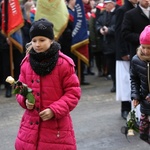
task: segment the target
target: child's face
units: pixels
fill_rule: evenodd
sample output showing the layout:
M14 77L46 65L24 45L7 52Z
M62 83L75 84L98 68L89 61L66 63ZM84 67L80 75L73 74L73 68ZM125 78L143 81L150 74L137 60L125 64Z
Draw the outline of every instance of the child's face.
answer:
M150 45L143 45L145 44L141 45L142 51L143 54L147 56L150 56Z
M46 37L42 36L37 36L33 38L32 39L31 43L32 42L33 49L38 53L47 51L53 42L53 41Z

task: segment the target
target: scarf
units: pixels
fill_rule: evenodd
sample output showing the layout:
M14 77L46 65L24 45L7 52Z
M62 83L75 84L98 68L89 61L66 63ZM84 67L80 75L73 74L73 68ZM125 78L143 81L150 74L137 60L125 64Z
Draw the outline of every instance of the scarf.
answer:
M41 76L44 76L48 74L53 70L56 65L59 55L58 51L60 50L60 45L56 42L54 42L50 47L49 49L44 52L38 53L35 52L33 48L30 50L29 55L30 53L29 60L30 64L35 73Z

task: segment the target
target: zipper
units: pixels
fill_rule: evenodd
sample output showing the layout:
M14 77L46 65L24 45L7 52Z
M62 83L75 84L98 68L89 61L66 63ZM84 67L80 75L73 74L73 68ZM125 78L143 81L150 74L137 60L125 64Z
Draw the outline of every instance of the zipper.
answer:
M150 72L149 61L147 64L148 70L148 74L147 72L148 76L148 83L149 93L150 91Z

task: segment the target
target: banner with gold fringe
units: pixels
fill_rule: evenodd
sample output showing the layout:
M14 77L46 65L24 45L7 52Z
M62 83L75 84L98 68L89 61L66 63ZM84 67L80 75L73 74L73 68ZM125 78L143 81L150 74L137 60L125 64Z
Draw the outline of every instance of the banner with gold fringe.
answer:
M5 0L4 2L3 0L2 7L2 33L7 37L9 37L10 41L15 45L20 52L23 52L23 43L21 30L20 30L23 25L24 25L24 21L22 13L20 6L20 4L18 0Z
M89 40L87 32L87 29L88 31L87 26L85 16L83 4L82 0L76 0L75 10L76 12L74 18L74 29L72 35L72 43L71 52L77 56L77 57L87 64L89 63L89 57L88 46Z

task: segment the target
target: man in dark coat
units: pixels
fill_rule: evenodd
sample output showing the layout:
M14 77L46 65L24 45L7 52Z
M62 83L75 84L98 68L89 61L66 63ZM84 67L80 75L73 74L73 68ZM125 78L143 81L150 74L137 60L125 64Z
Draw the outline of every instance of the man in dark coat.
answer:
M101 35L102 45L101 44L103 53L106 57L106 61L107 61L108 70L112 78L113 82L113 86L111 90L111 92L115 92L116 91L116 87L115 70L115 64L116 60L115 55L116 50L115 49L115 24L116 18L115 13L119 6L117 5L116 4L115 0L104 0L105 6L105 10L101 12L97 20L96 21L96 28L97 32Z
M126 12L136 7L137 5L137 0L125 0L124 5L119 8L116 13L116 24L115 28L116 48L116 99L117 101L121 101L121 116L125 119L126 119L128 114L131 109L131 104L130 91L131 93L130 86L130 75L129 71L130 63L129 50L127 42L123 39L121 32L121 27L125 12ZM126 91L125 93L123 92Z
M98 77L104 76L105 72L104 68L105 66L103 62L104 62L103 59L104 61L104 56L101 49L101 42L99 33L97 33L95 26L96 20L98 15L100 14L101 10L98 8L97 7L95 13L92 13L90 18L89 21L89 29L90 33L89 37L90 43L90 48L93 55L94 55L96 67L98 71Z
M149 13L149 2L146 0L139 0L139 5L135 8L125 13L124 19L122 25L122 34L125 40L128 42L129 46L130 54L130 58L131 58L136 54L136 50L139 45L139 36L142 31L143 31L144 27L150 24Z

